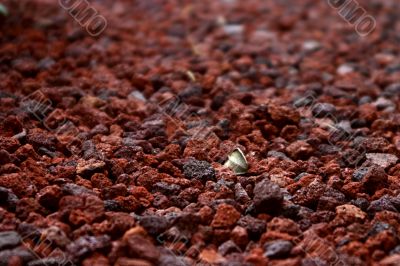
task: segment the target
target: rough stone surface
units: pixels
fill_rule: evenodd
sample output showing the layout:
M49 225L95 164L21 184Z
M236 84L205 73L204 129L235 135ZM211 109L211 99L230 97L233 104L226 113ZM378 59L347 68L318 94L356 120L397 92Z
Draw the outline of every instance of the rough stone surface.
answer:
M107 19L106 29L94 37L95 24L82 4L64 11L56 1L34 0L26 1L2 0L0 6L0 265L67 265L61 259L65 254L76 265L158 266L199 265L237 266L398 265L400 222L400 61L398 0L362 1L358 4L378 22L373 30L360 39L361 23L340 21L326 1L205 0L199 1L135 1L113 0L91 1L89 8L97 14L96 21ZM246 173L236 174L223 166L231 152L239 147L249 164ZM70 15L85 14L78 24Z
M293 246L291 242L289 241L280 240L276 240L276 241L269 242L264 245L264 249L265 251L264 255L267 257L271 258L286 257L290 252Z
M253 198L255 210L260 213L261 212L272 212L280 210L283 200L283 194L279 186L268 179L265 179L255 185L254 192L254 198Z
M225 227L229 227L233 225L238 221L240 217L240 213L231 205L222 203L218 207L216 211L216 213L212 221L211 226L216 228Z
M73 256L81 258L94 251L99 251L103 250L109 246L110 245L109 240L111 239L107 236L106 235L102 236L83 236L79 238L71 243L66 247L67 252Z
M157 262L160 256L159 252L152 242L140 235L132 234L134 235L128 236L126 240L130 256L142 258L148 260L152 262Z
M197 179L203 182L205 182L209 180L213 180L215 177L215 171L212 166L208 162L191 159L183 165L184 175L188 178L193 179Z
M21 238L19 234L15 231L3 231L5 232L0 232L0 250L11 248L16 246L20 244L21 240Z

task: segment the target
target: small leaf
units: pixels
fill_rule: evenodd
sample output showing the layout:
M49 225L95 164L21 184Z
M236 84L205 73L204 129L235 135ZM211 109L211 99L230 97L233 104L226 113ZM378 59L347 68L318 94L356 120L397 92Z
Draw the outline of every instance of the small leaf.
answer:
M4 5L0 3L0 14L2 14L4 16L8 16L8 9Z
M239 175L247 173L248 168L248 164L245 156L242 151L238 148L237 148L228 156L228 160L224 163L224 166L229 168L235 172L235 174Z

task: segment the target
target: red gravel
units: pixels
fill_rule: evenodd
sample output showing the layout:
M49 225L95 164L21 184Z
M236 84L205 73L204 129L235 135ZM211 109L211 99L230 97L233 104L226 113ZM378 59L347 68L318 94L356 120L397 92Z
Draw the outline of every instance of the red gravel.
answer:
M54 0L19 1L5 0L9 16L0 15L0 265L163 265L345 265L400 265L400 162L399 106L400 80L398 1L358 1L376 20L378 26L369 36L361 37L324 1L303 0L297 1L228 0L180 1L174 0L92 1L92 5L108 22L108 28L96 38L92 37ZM246 156L249 166L247 174L238 176L222 166L230 152L239 147ZM171 98L181 101L177 109L175 103Z

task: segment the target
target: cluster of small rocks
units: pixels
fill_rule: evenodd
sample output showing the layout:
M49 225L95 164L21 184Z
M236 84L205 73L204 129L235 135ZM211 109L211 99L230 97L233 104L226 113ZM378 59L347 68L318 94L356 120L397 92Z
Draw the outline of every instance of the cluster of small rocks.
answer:
M108 21L108 29L97 39L87 35L59 5L50 1L29 1L25 3L5 0L10 14L0 25L0 265L134 265L138 266L203 265L279 265L284 266L333 265L398 265L400 260L400 149L399 78L400 64L396 17L400 6L395 0L362 4L377 19L378 27L371 35L362 39L347 29L325 1L234 1L135 1L99 1L95 7ZM223 165L230 153L238 147L245 153L249 166L246 173L238 175Z

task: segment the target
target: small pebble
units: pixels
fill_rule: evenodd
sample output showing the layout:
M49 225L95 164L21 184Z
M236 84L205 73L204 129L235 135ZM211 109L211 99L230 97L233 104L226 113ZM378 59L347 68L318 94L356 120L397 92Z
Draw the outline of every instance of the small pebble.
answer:
M209 180L214 180L215 176L215 171L211 165L211 164L205 161L201 161L193 159L191 159L184 163L183 168L185 177L186 177L190 179L197 179L203 182L205 182Z
M267 257L272 258L280 258L288 256L293 246L291 242L290 241L280 240L274 240L276 241L267 242L264 246L265 253L263 254Z
M255 209L258 213L263 212L273 212L278 211L281 209L283 201L283 194L279 186L268 179L264 178L263 180L255 185L254 192L254 205Z
M0 232L0 250L11 248L16 246L20 244L21 242L21 238L19 234L15 231L2 231L4 232Z
M312 109L312 112L314 116L319 118L326 117L330 115L334 115L336 111L336 107L332 104L328 103L318 103L314 105Z
M225 227L229 227L235 224L239 219L241 215L240 214L232 205L221 203L218 207L215 215L213 220L211 224L212 227L216 228Z

